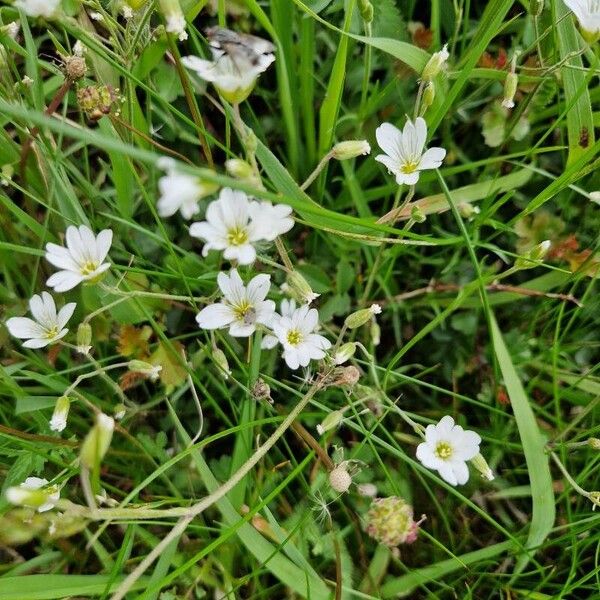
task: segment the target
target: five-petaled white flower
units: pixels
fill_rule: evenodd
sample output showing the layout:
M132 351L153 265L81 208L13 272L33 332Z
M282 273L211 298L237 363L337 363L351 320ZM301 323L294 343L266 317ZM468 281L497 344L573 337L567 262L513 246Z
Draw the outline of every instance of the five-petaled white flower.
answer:
M563 0L565 4L576 16L582 29L591 36L595 36L600 35L600 0Z
M223 188L218 199L209 204L206 214L206 221L193 223L190 227L190 235L206 241L202 253L205 257L211 249L222 250L225 259L234 260L243 265L252 264L256 258L255 244L261 241L273 241L279 234L289 231L294 221L289 217L292 209L286 205L278 205L274 206L267 202L261 203L250 201L244 192Z
M182 58L182 63L188 68L194 71L205 81L212 82L222 96L230 103L239 103L245 100L252 91L260 74L264 72L275 59L274 54L252 52L246 55L240 46L240 51L231 54L219 48L211 48L213 55L213 61L204 60L196 56L187 56Z
M310 360L317 360L325 357L325 351L331 347L330 341L318 334L314 333L319 323L318 310L309 308L307 304L297 309L289 316L281 316L270 323L275 335L284 348L283 357L287 365L292 369L308 366Z
M60 489L56 486L45 487L50 483L46 479L35 477L29 477L18 486L9 487L6 491L6 499L12 504L19 506L24 506L34 508L39 512L45 512L51 510L60 499Z
M159 215L162 217L169 217L175 214L179 210L184 219L190 219L199 212L199 200L217 191L218 186L209 182L204 182L196 177L183 173L178 173L175 167L169 166L166 175L160 178L158 183L160 195L157 205Z
M469 471L466 462L479 454L479 446L481 439L479 435L472 431L465 430L460 426L455 424L454 419L450 416L444 416L437 425L428 425L425 432L425 441L417 447L416 456L426 467L438 471L442 478L452 485L465 484L469 477Z
M30 17L42 17L49 18L55 15L62 0L18 0L12 5L16 8L21 9Z
M30 311L35 320L24 317L12 317L6 323L10 333L15 337L28 340L22 344L28 348L42 348L63 338L69 332L65 326L72 315L77 303L68 303L57 312L54 299L49 293L44 291L41 295L35 295L29 300Z
M96 237L87 226L83 225L78 228L74 226L69 226L66 231L66 248L50 243L46 245L46 259L53 265L63 270L51 275L46 284L58 292L64 292L76 287L80 282L95 280L110 267L110 262L103 263L111 246L113 234L111 229L102 230Z
M274 322L282 317L291 318L296 308L296 301L293 299L283 299L280 304L280 313L274 313L270 324L268 325L272 328ZM274 335L269 334L264 337L261 343L261 347L264 349L272 349L279 343L279 339Z
M201 310L196 319L200 328L213 330L228 327L230 335L237 337L249 337L256 329L257 324L267 325L271 323L275 308L275 303L271 300L265 300L270 288L270 275L260 274L256 276L245 286L236 269L232 269L229 275L221 271L216 279L223 296L223 301L210 305Z
M377 128L376 133L377 142L385 154L378 155L374 159L385 165L390 173L394 174L398 184L415 185L419 179L420 171L440 167L446 154L446 150L438 147L431 148L424 152L427 135L427 126L425 120L419 116L414 123L410 119L406 122L403 132L390 123L384 123Z

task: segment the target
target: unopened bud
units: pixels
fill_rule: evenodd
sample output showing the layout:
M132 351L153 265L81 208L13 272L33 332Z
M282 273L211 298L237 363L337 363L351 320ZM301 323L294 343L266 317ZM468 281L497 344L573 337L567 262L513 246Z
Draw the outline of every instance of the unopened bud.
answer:
M479 452L474 458L470 460L471 463L484 479L491 481L495 478L492 470L483 456Z
M412 207L411 212L411 218L414 222L418 223L422 223L426 221L426 216L419 207L415 205L415 206Z
M600 191L593 191L589 193L589 199L596 203L599 203L600 205Z
M426 86L423 92L422 99L422 110L423 112L429 108L433 103L435 99L435 85L433 81L430 81Z
M39 513L53 509L60 498L60 489L56 486L48 486L48 480L36 477L28 477L25 481L18 486L10 487L6 490L6 498L11 504L36 509Z
M124 404L120 403L121 404L117 404L114 408L113 415L114 419L118 420L119 421L123 419L126 413L126 407Z
M337 428L343 420L343 410L337 410L329 413L323 420L316 428L319 435L323 435L327 431Z
M433 54L427 63L422 73L422 77L423 81L431 81L439 74L449 57L449 55L446 44L441 50Z
M114 428L114 419L102 413L99 413L96 418L96 422L87 435L82 444L80 452L80 462L82 466L90 470L99 465L108 450L112 439Z
M373 317L373 316L381 313L381 306L377 304L373 304L371 307L357 311L348 316L345 321L345 324L347 328L352 330L360 327L370 321Z
M588 499L593 503L592 510L595 511L596 507L600 507L600 491L592 491L588 493Z
M544 0L530 0L530 14L535 17L539 17L543 11L544 7Z
M358 7L361 17L365 23L369 23L373 22L374 12L372 3L368 0L358 0Z
M551 247L551 243L548 239L534 246L526 255L516 258L514 268L522 270L536 267L543 259L546 255Z
M227 380L231 374L231 372L227 358L225 354L221 349L217 348L213 348L212 355L213 359L219 368L224 379Z
M457 207L460 215L464 218L469 219L475 215L480 213L480 208L468 202L461 202Z
M180 41L184 41L188 39L188 35L186 31L186 22L184 14L181 8L179 0L159 0L159 6L166 22L166 26L165 28L167 32L177 35Z
M515 94L517 90L518 82L518 78L517 73L509 72L506 76L504 87L504 97L502 102L502 106L509 109L515 107L514 98Z
M366 515L366 533L380 543L390 547L395 547L401 544L409 544L414 542L417 538L420 521L415 523L413 516L413 507L400 497L394 496L374 499Z
M369 143L365 140L351 140L345 141L339 143L334 146L331 153L333 158L340 161L352 159L362 155L366 155L370 154L371 150Z
M349 342L342 345L336 353L333 358L333 360L336 365L340 365L348 361L355 354L356 350L357 344L353 342Z
M360 372L358 368L354 366L350 366L346 367L340 367L335 369L331 375L331 378L329 384L333 386L348 387L352 387L356 385L360 379Z
M228 174L237 179L244 180L251 179L255 176L251 165L247 162L243 160L239 159L230 159L225 162L225 167Z
M157 381L159 377L162 370L162 365L154 365L144 361L138 360L132 360L128 362L128 367L130 371L139 373L146 376L153 382Z
M362 483L357 486L358 493L364 497L369 497L373 498L377 495L378 489L377 491L377 486L371 483Z
M600 439L592 437L587 440L588 445L593 449L596 450L600 450Z
M370 333L373 346L379 346L381 339L381 328L375 319L371 323Z
M61 396L57 401L51 418L49 424L51 431L61 432L66 428L68 415L70 408L70 399L66 396Z
M329 482L332 489L339 493L346 493L352 483L352 478L346 467L346 463L342 463L335 467L329 474Z
M76 339L77 348L77 352L84 355L88 355L92 347L91 345L92 335L92 329L90 324L86 322L82 322L78 327Z
M321 295L320 294L316 294L306 280L296 269L287 274L287 282L292 296L301 303L309 304Z

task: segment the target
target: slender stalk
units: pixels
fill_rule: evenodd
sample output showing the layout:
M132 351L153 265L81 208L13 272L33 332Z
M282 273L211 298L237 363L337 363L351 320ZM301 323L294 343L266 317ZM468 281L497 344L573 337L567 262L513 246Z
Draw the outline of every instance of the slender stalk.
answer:
M242 480L264 457L298 417L314 396L323 386L332 370L330 370L320 377L318 381L314 383L306 394L298 403L274 432L236 472L230 479L189 509L187 515L181 518L173 528L155 547L145 558L126 578L120 585L110 600L122 600L135 583L174 540L178 538L186 529L193 519L222 498Z
M333 156L332 150L320 160L320 161L315 169L300 187L304 191L310 187L310 186L315 180L326 166Z

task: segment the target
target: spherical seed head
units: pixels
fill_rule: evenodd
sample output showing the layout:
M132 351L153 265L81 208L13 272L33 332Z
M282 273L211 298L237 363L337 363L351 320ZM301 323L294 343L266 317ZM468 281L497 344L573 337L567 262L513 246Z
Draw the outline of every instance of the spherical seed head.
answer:
M65 71L68 78L73 81L76 81L83 78L85 75L87 70L86 63L84 58L80 56L70 56L65 59L64 64Z
M416 540L418 532L418 525L413 518L413 507L400 497L392 496L393 497L379 498L374 500L366 516L366 533L378 542L390 547L394 547L400 544L411 543Z
M343 464L341 464L332 470L329 475L329 482L333 490L339 493L343 493L347 492L352 482L352 477L348 472Z

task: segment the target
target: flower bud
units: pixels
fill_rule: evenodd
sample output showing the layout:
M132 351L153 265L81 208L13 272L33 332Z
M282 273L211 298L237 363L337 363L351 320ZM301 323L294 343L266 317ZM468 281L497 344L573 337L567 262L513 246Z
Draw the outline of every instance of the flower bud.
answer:
M433 81L430 81L425 88L423 92L422 101L422 105L423 111L430 107L433 103L435 98L435 85Z
M373 346L379 346L381 339L381 328L375 319L371 323L370 333Z
M125 0L126 4L135 10L136 10L142 7L149 0Z
M358 7L361 17L365 23L369 23L373 22L374 12L372 3L368 0L358 0Z
M352 483L352 476L348 473L345 461L332 470L329 474L329 482L332 489L338 493L346 493Z
M77 91L77 99L79 106L92 121L97 121L106 115L110 114L114 104L117 100L117 96L114 89L111 86L103 85L97 86L89 86L81 88Z
M464 218L469 219L475 215L480 213L480 208L468 202L461 202L457 207L460 215Z
M271 403L273 403L271 396L271 391L270 387L262 378L258 378L254 384L252 390L252 397L257 401L261 400L265 400Z
M539 17L543 11L544 7L544 0L530 0L530 14L535 17Z
M522 270L536 267L540 261L542 261L548 252L551 246L551 242L548 239L534 246L526 255L517 258L515 261L514 268Z
M287 281L291 295L301 303L309 304L321 295L314 293L312 289L304 277L296 270L294 270L287 274Z
M600 439L592 437L587 440L588 445L593 449L596 450L600 450Z
M374 499L366 517L366 533L379 542L391 548L405 543L410 544L417 539L419 523L414 521L412 506L399 496Z
M596 203L600 203L600 191L593 191L589 193L589 199Z
M232 373L229 367L229 363L225 354L220 348L213 348L212 355L213 359L219 368L224 379L227 380Z
M323 435L327 431L337 428L343 420L343 410L337 410L329 413L323 420L316 428L319 435Z
M514 101L514 97L517 90L518 82L518 77L516 73L510 72L506 76L504 87L504 97L502 102L502 106L509 109L515 107Z
M225 162L225 167L228 174L237 179L244 180L252 179L254 175L253 169L249 163L243 160L239 159L230 159Z
M114 419L102 413L99 413L96 418L96 422L83 441L80 452L80 462L82 466L90 470L100 463L107 452L112 439L114 428Z
M351 140L347 141L344 141L337 144L333 147L331 154L334 159L342 161L355 158L361 155L366 155L370 154L371 150L369 143L365 140Z
M353 313L346 318L345 323L346 327L351 330L356 329L360 327L365 324L371 320L373 316L381 313L381 306L377 304L373 304L368 308L359 310Z
M62 432L66 428L68 415L70 408L70 399L66 396L61 396L57 401L49 424L51 431Z
M357 344L353 342L349 342L342 345L338 350L334 356L333 360L336 365L340 365L344 363L353 357L356 351Z
M92 329L90 324L86 322L82 322L78 327L76 340L77 348L77 352L84 355L88 355L92 347L91 345L92 335Z
M185 17L181 8L179 0L159 0L159 6L166 22L166 32L177 35L180 41L184 41L188 39L188 35L186 31L186 22Z
M446 43L442 49L442 50L435 53L431 56L422 73L422 81L431 81L439 74L449 57Z
M494 474L492 470L483 456L479 452L474 458L470 460L471 463L484 479L491 481L495 478Z
M129 370L135 372L140 373L144 375L154 382L158 380L163 367L160 365L154 365L144 361L138 360L131 360L128 364Z
M60 498L60 489L56 486L51 486L47 487L48 480L36 477L28 477L25 481L18 486L10 487L6 490L6 498L11 504L36 509L39 513L53 509Z
M119 421L123 419L126 413L126 407L124 404L120 403L115 406L113 412L113 418Z
M362 483L357 486L358 492L361 496L374 498L377 494L377 486L371 483Z
M335 369L331 374L329 379L327 380L329 385L343 387L352 387L357 384L360 379L360 370L354 366L348 366L346 367L340 367Z
M419 207L415 205L415 206L412 207L411 212L411 218L414 222L418 223L422 223L426 221L426 216Z

